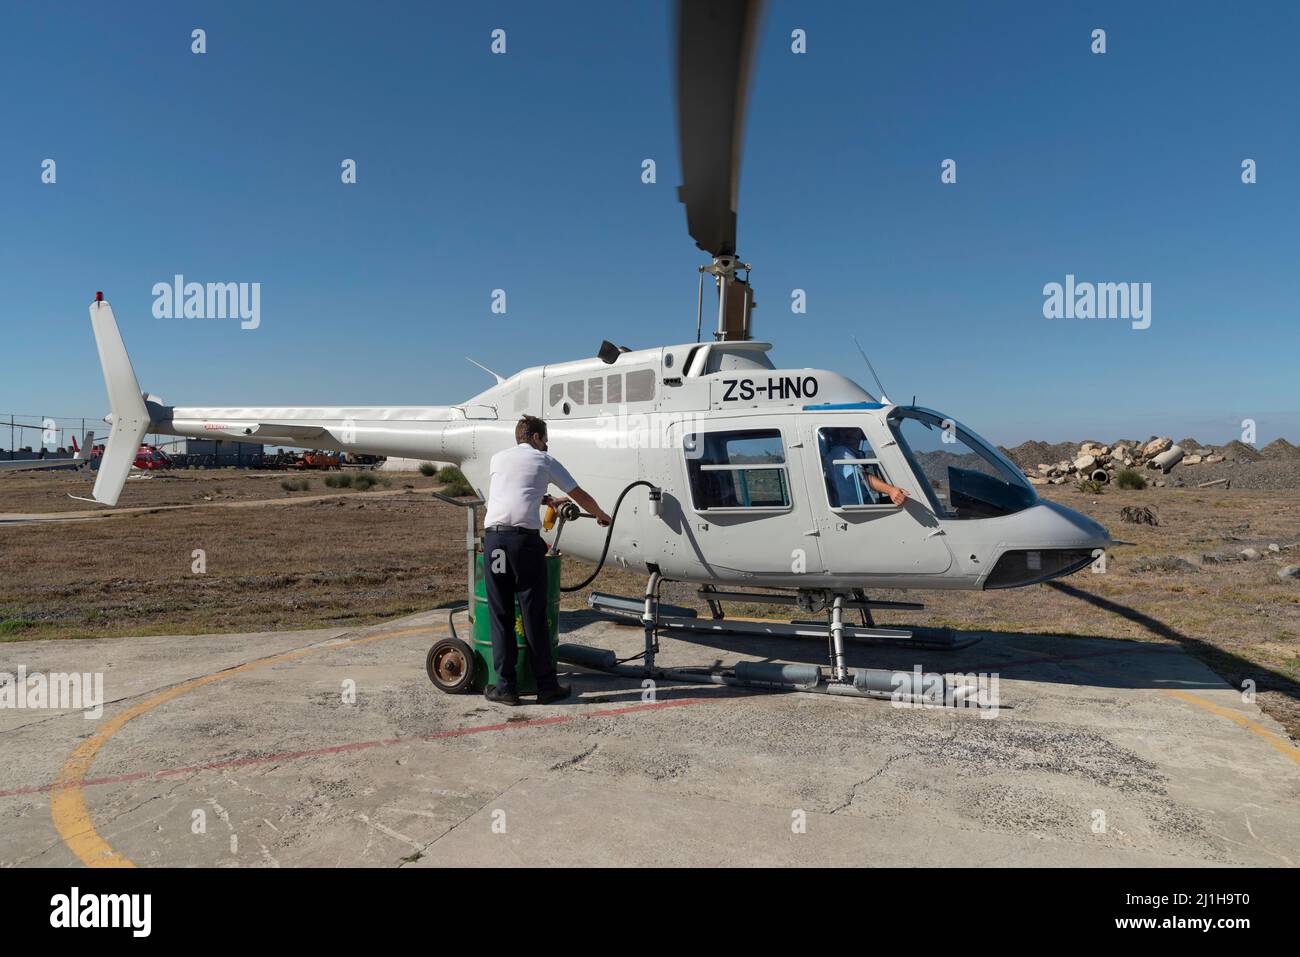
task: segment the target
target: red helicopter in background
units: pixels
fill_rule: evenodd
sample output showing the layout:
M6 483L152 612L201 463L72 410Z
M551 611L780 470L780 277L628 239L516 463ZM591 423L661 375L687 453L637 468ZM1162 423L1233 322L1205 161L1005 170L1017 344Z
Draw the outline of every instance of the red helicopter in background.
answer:
M155 446L148 444L141 444L133 462L133 467L138 469L151 471L161 469L169 469L174 467L174 462L167 454ZM92 460L97 459L102 456L105 446L101 444L93 447L91 455Z

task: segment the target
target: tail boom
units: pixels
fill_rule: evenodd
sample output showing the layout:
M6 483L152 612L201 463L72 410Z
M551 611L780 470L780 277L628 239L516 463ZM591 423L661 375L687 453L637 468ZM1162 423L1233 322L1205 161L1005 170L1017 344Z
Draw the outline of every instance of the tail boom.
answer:
M111 428L92 494L94 502L115 506L146 432L193 438L254 442L463 464L477 455L478 432L498 418L495 406L470 404L456 406L170 407L141 392L110 305L98 295L89 310L112 413Z

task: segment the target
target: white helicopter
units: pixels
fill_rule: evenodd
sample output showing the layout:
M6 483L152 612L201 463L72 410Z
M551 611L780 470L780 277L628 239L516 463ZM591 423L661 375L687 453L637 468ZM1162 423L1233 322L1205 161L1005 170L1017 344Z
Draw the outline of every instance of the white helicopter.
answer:
M174 407L140 391L109 303L99 293L89 309L111 404L111 432L93 490L93 501L114 506L145 432L303 446L456 463L482 497L492 454L514 443L514 423L526 412L546 419L551 450L601 503L618 502L642 485L607 532L592 522L568 522L566 552L648 573L644 605L594 595L592 603L611 612L640 612L647 623L646 669L653 667L652 636L663 623L656 596L663 579L697 583L715 615L711 621L674 616L669 627L764 634L818 634L830 637L832 682L851 684L843 638L908 641L915 632L874 628L870 608L920 608L915 604L869 601L869 588L986 589L1023 586L1070 574L1090 565L1111 541L1105 528L1084 515L1040 498L1019 468L973 431L940 412L895 403L830 370L778 368L769 355L772 344L751 340L752 295L748 265L736 258L736 206L742 122L761 4L747 0L695 0L678 4L677 98L684 184L680 190L692 238L713 260L701 269L697 341L628 351L604 342L598 356L524 369L459 405L410 407ZM829 614L829 627L768 626L723 619L723 598L785 602ZM705 273L718 290L717 326L712 342L698 342ZM907 491L908 499L898 507L871 489L869 474ZM849 628L842 617L849 608L863 612L863 628ZM739 586L773 589L776 593L724 591Z

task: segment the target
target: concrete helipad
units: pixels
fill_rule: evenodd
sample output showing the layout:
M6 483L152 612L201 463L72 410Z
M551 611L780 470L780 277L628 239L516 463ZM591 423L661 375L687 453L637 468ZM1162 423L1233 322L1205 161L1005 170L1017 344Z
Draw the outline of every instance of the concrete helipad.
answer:
M659 686L650 701L636 680L575 672L570 703L509 709L435 691L422 671L428 645L447 625L440 611L361 630L0 644L0 672L103 672L108 703L98 721L76 712L0 709L0 864L58 866L87 864L409 866L518 864L1293 865L1300 861L1300 754L1275 723L1175 645L995 633L960 653L853 647L852 665L999 674L1003 709L991 720L974 711L896 708L887 702L685 685ZM822 641L665 638L662 664L685 666L749 658L821 662ZM640 647L640 631L574 614L562 623L566 639L632 653Z

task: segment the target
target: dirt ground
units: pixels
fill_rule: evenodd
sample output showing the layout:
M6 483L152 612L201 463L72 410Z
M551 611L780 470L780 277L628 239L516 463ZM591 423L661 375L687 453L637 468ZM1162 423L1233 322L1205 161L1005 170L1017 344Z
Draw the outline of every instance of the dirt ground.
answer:
M129 481L121 506L199 504L194 510L132 513L102 520L0 527L0 641L270 630L367 624L460 601L464 589L463 514L427 494L436 483L417 474L392 473L390 487L337 493L314 475L308 491L285 492L278 484L284 473L180 472L173 478ZM1300 739L1300 580L1278 578L1279 568L1300 563L1300 491L1153 489L1087 495L1065 486L1040 489L1042 495L1089 514L1106 525L1117 540L1103 572L1085 571L1058 582L1007 591L883 593L872 597L924 601L926 611L885 615L888 624L924 623L968 630L1179 642L1235 687L1253 680L1261 708ZM46 513L87 508L65 494L84 494L85 478L56 473L0 478L0 512ZM610 569L596 582L601 591L638 595L644 583L641 576ZM1152 505L1161 523L1155 527L1123 523L1119 514L1124 505ZM692 587L669 585L664 599L698 607ZM773 617L773 606L727 607L730 613ZM570 560L565 578L578 581L591 567ZM1222 561L1249 546L1263 553L1259 559ZM566 596L565 608L586 607L586 592ZM223 502L248 502L275 499L260 507L219 507ZM203 549L207 571L194 574L195 549ZM328 501L291 502L329 493Z
M164 470L142 474L133 472L122 491L117 507L125 508L207 504L280 498L287 499L351 492L351 489L333 489L324 484L326 477L350 474L338 471L255 471L221 469L217 470ZM100 507L68 499L70 495L89 497L94 475L68 470L23 472L0 473L0 513L53 513ZM381 491L408 486L418 489L438 488L438 482L417 473L372 472L379 483L374 490ZM309 484L306 490L286 490L281 483L299 483L304 480Z

